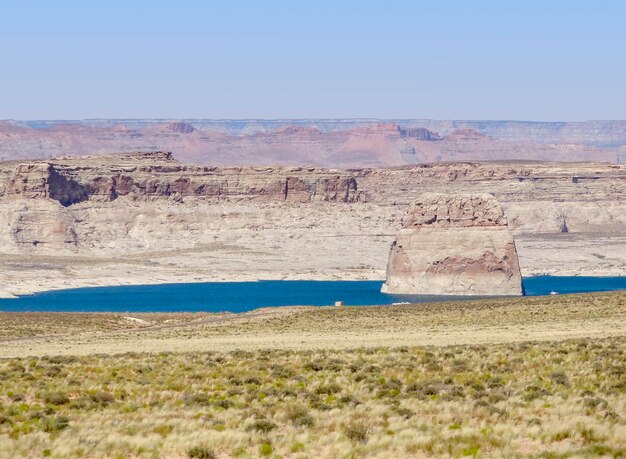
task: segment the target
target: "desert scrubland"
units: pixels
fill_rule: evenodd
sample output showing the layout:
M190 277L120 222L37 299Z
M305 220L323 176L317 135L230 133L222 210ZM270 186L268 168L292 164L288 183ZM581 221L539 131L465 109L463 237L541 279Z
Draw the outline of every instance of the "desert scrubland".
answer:
M329 457L622 457L626 452L626 367L626 292L377 307L303 307L266 309L244 314L126 314L2 313L0 321L0 457L164 457L177 458L274 457L297 458Z

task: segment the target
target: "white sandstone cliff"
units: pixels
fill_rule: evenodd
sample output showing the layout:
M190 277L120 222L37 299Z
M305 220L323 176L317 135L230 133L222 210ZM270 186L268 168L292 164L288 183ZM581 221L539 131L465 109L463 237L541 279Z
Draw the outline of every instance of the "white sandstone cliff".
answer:
M520 270L514 240L507 226L507 222L502 207L492 195L484 194L473 195L465 194L451 195L426 192L409 209L402 223L402 228L392 245L388 261L386 282L383 286L383 291L388 293L444 295L523 295Z

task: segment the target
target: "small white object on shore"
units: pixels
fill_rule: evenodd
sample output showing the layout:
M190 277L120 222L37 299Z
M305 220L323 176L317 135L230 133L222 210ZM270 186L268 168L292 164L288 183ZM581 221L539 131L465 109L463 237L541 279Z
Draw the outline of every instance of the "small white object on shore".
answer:
M344 306L344 302L342 301L335 301L335 306Z

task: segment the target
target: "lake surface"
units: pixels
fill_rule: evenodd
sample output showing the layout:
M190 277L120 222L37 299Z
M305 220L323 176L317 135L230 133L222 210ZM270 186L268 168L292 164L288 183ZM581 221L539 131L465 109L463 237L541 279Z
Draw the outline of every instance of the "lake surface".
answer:
M219 312L223 311L242 312L269 306L306 305L322 306L331 305L336 301L343 301L347 305L381 305L405 302L418 303L463 299L468 297L405 295L393 295L380 293L383 281L260 281L252 282L198 283L100 287L72 289L45 292L12 299L0 299L0 311L49 311L82 312ZM551 290L562 294L626 289L626 277L562 277L540 276L523 279L526 295L533 296L550 294Z

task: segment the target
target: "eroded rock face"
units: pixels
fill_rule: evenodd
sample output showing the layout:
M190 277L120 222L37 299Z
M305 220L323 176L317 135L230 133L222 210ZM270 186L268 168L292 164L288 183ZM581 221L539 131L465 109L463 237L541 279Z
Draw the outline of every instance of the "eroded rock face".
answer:
M34 250L41 251L49 250L53 252L66 251L75 251L78 241L75 229L75 221L59 202L47 199L34 199L29 201L17 200L5 204L0 215L0 226L3 230L0 234L0 246L5 250L14 245L23 253L28 253Z
M523 294L518 258L513 238L507 226L507 222L502 207L492 195L485 194L473 195L452 195L433 193L425 193L411 206L402 222L402 228L392 245L388 261L386 282L383 287L384 292L393 293L439 295L519 295Z
M66 206L85 201L110 202L123 195L133 200L148 200L166 197L183 198L187 197L220 198L268 201L287 201L303 203L316 202L354 202L359 200L356 179L348 172L309 167L223 167L201 166L179 163L167 151L91 157L79 160L61 158L48 161L18 162L0 164L0 197L33 199L40 198L51 198Z

